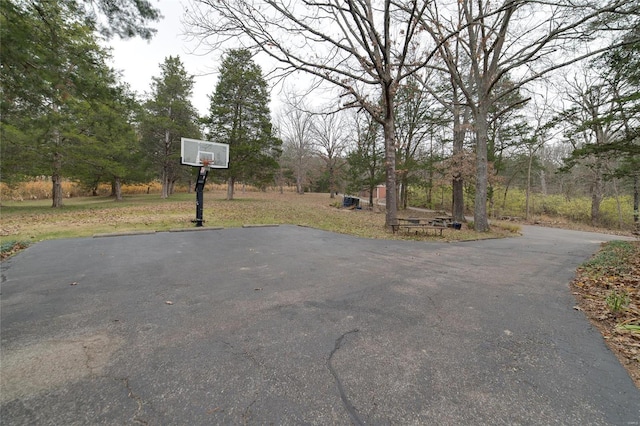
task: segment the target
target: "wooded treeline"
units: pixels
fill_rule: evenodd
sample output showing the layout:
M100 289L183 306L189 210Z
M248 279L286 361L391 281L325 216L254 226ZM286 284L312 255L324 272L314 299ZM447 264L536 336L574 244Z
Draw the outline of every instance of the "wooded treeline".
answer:
M233 184L241 182L261 187L291 185L304 190L358 193L386 185L386 224L394 223L398 211L415 202L430 207L441 206L444 194L457 221L472 211L477 231L487 230L490 215L502 213L509 189L519 188L527 194L522 216L529 217L531 193L591 196L591 222L598 225L600 204L606 195L631 195L637 224L640 169L640 38L639 1L564 2L508 1L494 3L472 1L327 1L323 5L303 3L285 9L279 1L262 1L257 14L248 1L195 0L185 18L192 35L206 42L220 66L220 80L211 90L211 105L206 116L200 117L190 101L194 78L177 57L168 56L150 85L150 95L144 98L131 91L107 65L108 51L100 47L101 36L152 36L147 23L159 17L147 2L118 0L122 8L138 6L132 14L88 8L108 2L56 1L4 1L0 25L2 41L2 182L9 183L40 176L51 176L54 207L62 205L61 179L79 180L90 188L109 181L117 200L121 183L161 180L164 198L170 195L176 182L190 180L193 170L179 164L180 137L203 138L231 144L231 169L214 173L229 183L228 199L233 197ZM285 81L302 73L311 77L335 101L323 106L311 95L284 89L279 110L271 114L269 83ZM266 75L256 61L266 54L280 66Z
M157 178L162 184L162 197L169 197L178 181L188 182L195 173L193 169L180 164L180 142L182 137L200 139L204 137L232 145L230 169L219 173L228 178L231 189L235 180L262 186L274 181L281 142L272 134L267 84L248 50L231 50L221 55L221 76L217 86L211 88L210 115L200 117L191 101L194 78L186 69L178 56L167 57L150 83L149 95L142 97L132 91L108 65L109 52L99 43L107 35L151 37L152 32L143 25L146 19L156 19L159 15L148 2L127 0L94 2L68 0L3 2L0 26L2 41L2 182L9 183L46 175L52 180L52 207L63 205L62 179L77 180L93 191L102 183L111 183L116 200L122 199L121 186L123 182L147 182ZM98 26L105 18L110 26ZM104 10L93 10L97 6L104 6Z

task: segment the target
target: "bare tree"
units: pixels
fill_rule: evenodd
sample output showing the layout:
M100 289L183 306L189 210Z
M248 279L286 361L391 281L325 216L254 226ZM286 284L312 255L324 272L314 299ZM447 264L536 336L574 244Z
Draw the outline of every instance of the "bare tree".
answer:
M403 2L359 0L327 0L319 3L272 0L191 0L186 21L192 35L213 49L235 44L262 51L277 63L282 75L298 70L330 83L339 89L344 101L342 107L355 106L365 109L384 128L387 199L386 225L395 224L397 219L395 110L397 89L402 81L423 68L438 52L472 111L476 141L477 172L474 220L477 231L489 230L486 205L488 184L487 137L489 107L507 93L494 91L495 86L507 73L521 76L509 92L550 72L606 50L600 38L598 47L582 48L585 42L600 37L600 30L627 32L626 20L638 13L639 1L615 0L595 5L589 0L558 0L553 2L518 0L506 0L501 4L476 0L461 0L449 3L412 0ZM463 50L469 59L470 80L463 78L446 43L464 31ZM635 42L626 38L622 43ZM430 42L425 31L432 37Z
M296 183L296 192L299 194L304 194L304 186L306 182L309 169L309 162L313 154L313 121L314 117L305 104L303 99L291 93L285 93L286 102L278 117L278 126L284 146L284 150L282 159L289 168L293 171Z
M426 144L431 140L435 128L440 127L447 123L446 111L438 108L437 101L428 91L422 89L419 79L411 77L403 84L398 92L398 106L396 110L396 133L398 142L397 159L397 171L399 187L399 203L402 209L406 209L408 205L408 188L410 183L414 183L418 175L417 169L423 167L424 154L428 151ZM432 82L427 76L423 81Z
M422 30L423 15L429 2L416 0L400 3L390 1L372 2L368 0L328 0L319 3L271 0L192 0L185 21L192 35L214 50L233 43L260 50L277 62L282 75L298 70L330 83L339 89L343 102L341 107L356 106L365 110L383 126L385 145L385 161L387 194L385 224L389 226L397 222L396 171L396 141L394 116L397 89L403 80L424 66L432 58L429 43Z
M452 177L452 216L456 222L466 222L464 200L464 179L463 174L459 172L463 167L462 162L465 156L464 146L471 129L470 117L471 111L458 84L464 70L469 70L469 60L463 52L462 37L455 37L449 42L439 45L438 52L448 66L443 66L441 62L429 65L430 72L417 74L424 90L429 92L450 113L452 122L452 138L453 142L452 151L452 162L454 173ZM434 69L444 74L443 80L448 80L450 88L447 97L440 89L444 84L438 85L433 83L433 78L439 75L432 72ZM450 74L450 68L460 70L461 74L455 77ZM460 16L458 28L462 28L464 24ZM468 71L467 79L471 78L470 71Z
M497 101L526 84L554 71L600 53L609 48L599 39L604 31L624 32L633 23L625 21L638 12L639 5L637 1L615 0L594 5L591 1L540 1L506 0L501 3L484 2L480 0L461 0L453 4L438 2L430 3L423 25L440 48L439 54L456 87L460 89L472 113L476 145L477 171L474 218L476 231L485 231L489 229L487 210L488 134L490 109ZM469 62L469 68L460 68L457 47L448 41L452 34L459 34L455 42L461 44ZM519 76L512 84L498 87L498 83L508 75Z
M336 174L345 163L344 161L340 161L347 146L349 135L349 130L343 114L339 113L321 114L315 121L313 128L315 147L315 151L320 158L325 162L329 182L330 198L334 198L337 191L336 178Z
M614 93L605 81L597 77L589 76L584 69L583 74L572 79L567 79L565 84L570 88L567 94L573 106L562 113L562 123L566 126L565 136L574 148L574 154L586 146L605 146L611 143L623 129L624 124L611 120L607 120L611 112L618 108ZM583 157L580 161L590 172L589 190L591 197L591 221L594 226L599 225L600 217L600 205L604 196L604 188L605 174L610 172L610 164L605 155L599 155L595 152ZM572 157L568 160L570 167L574 164L578 157Z

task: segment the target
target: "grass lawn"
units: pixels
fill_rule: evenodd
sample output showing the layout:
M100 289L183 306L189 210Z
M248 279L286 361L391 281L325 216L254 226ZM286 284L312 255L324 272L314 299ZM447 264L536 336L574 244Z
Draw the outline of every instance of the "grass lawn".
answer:
M178 193L163 201L158 194L130 195L119 203L108 197L84 197L64 199L64 208L52 209L50 200L22 201L3 201L1 206L0 235L3 241L33 242L48 239L92 236L96 234L132 231L162 231L171 229L195 227L191 222L195 217L195 194ZM303 195L287 192L282 194L275 192L237 192L235 201L224 200L225 192L205 192L203 214L206 226L239 227L245 225L268 224L288 224L304 226L367 238L457 241L502 237L517 234L517 229L507 229L496 227L489 233L477 233L463 225L463 230L446 229L443 237L423 234L393 234L384 228L384 213L381 209L371 210L352 210L341 208L342 196L331 200L328 194L307 193ZM429 216L423 212L399 212L399 216Z

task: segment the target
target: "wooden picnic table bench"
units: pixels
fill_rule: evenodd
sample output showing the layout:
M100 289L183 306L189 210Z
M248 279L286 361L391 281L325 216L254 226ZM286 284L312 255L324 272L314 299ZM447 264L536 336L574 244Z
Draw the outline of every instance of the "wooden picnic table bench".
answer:
M453 217L451 216L438 216L430 220L430 224L436 226L451 227L451 226L453 222Z
M441 237L443 230L447 228L446 226L434 225L428 220L426 222L422 219L418 218L397 218L398 223L391 225L393 234L397 232L401 229L405 229L408 233L411 229L415 229L417 234L418 230L423 229L426 234L428 230L433 230L435 235L438 230Z

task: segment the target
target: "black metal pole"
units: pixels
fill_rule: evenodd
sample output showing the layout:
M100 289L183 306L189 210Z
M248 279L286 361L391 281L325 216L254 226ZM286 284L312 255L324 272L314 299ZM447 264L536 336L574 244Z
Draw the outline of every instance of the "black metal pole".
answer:
M196 218L194 222L196 227L202 227L204 222L203 217L203 193L208 173L208 167L201 167L198 176L195 188L196 192Z

